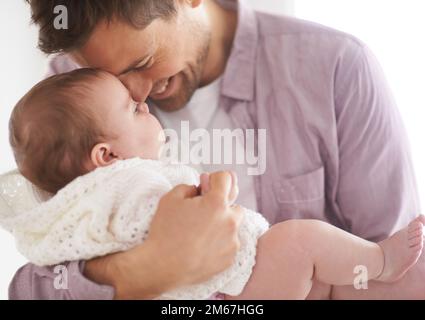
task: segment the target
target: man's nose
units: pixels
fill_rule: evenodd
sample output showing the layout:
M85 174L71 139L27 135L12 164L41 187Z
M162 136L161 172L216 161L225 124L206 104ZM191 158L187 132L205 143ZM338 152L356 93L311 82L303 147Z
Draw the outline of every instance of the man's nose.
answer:
M148 103L141 103L139 107L141 112L146 113L150 113L150 110L148 105L146 104Z
M139 102L144 102L147 98L151 91L153 86L153 80L149 79L138 74L130 75L130 76L119 78L129 91L131 96L134 101Z

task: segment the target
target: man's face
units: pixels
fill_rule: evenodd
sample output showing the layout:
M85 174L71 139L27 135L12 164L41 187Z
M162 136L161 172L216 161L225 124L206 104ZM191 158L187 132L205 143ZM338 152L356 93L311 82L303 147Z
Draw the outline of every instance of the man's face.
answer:
M78 63L84 66L103 69L117 76L128 89L135 101L143 102L148 97L159 107L166 111L173 111L184 107L200 84L204 64L209 51L210 35L209 23L200 8L195 8L179 6L177 15L169 20L156 19L147 27L141 30L120 21L100 22L86 44L79 50L73 54Z

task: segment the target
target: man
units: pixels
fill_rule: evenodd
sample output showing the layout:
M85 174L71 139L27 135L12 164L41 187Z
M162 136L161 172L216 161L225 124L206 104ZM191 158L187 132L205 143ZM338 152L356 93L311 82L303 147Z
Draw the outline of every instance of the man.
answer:
M242 174L241 195L244 203L256 208L272 223L292 218L312 218L324 220L366 239L377 241L403 226L419 213L415 181L403 126L378 64L367 48L353 37L313 23L255 12L235 0L177 0L79 1L30 0L34 22L40 27L40 48L47 53L65 53L54 58L51 64L51 73L61 73L80 66L100 68L117 75L137 102L148 95L160 120L168 127L173 127L181 119L198 120L198 127L215 128L267 129L266 172L251 178ZM149 240L132 250L87 262L67 263L69 289L55 290L52 283L57 275L50 269L26 265L17 272L10 288L10 298L72 298L76 299L151 298L178 286L199 282L229 266L238 247L237 232L241 214L239 208L229 207L224 201L230 185L231 176L224 171L211 176L211 191L204 197L199 197L194 187L180 186L164 197L157 211ZM357 291L352 287L332 289L316 284L310 298L425 298L425 263L422 259L401 281L391 285L369 284L369 290ZM69 19L68 30L55 29L53 8L59 3L67 6Z

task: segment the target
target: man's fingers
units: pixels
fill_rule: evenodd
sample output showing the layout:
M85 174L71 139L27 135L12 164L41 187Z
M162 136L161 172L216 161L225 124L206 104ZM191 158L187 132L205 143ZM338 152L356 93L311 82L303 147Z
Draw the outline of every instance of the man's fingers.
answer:
M202 173L200 177L200 183L202 195L207 194L205 193L209 192L210 187L210 183L209 174L207 173Z
M172 189L169 193L169 195L173 197L182 199L195 197L199 195L197 187L193 185L188 185L180 184L182 185L178 185Z
M232 205L231 207L232 213L238 226L241 224L243 218L244 208L239 205Z
M239 194L238 180L237 175L234 171L230 171L230 172L232 179L232 184L229 196L229 201L232 205L235 202Z
M229 171L230 175L231 173L232 181L232 187L238 186L238 178L236 172L232 171Z
M207 196L210 195L215 196L213 197L218 197L224 201L222 202L227 202L232 185L232 177L230 173L225 171L220 171L222 172L218 172L210 174L209 182L210 188Z

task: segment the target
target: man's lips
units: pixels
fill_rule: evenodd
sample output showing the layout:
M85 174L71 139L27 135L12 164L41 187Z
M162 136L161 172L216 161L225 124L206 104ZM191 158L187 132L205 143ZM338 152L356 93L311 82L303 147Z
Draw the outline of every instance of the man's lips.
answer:
M164 81L163 81L155 86L155 87L152 91L154 95L160 94L164 93L168 86L170 78Z
M176 85L176 76L173 76L169 78L168 79L161 82L156 85L155 86L151 92L150 97L151 98L155 100L159 100L167 98L174 92Z

